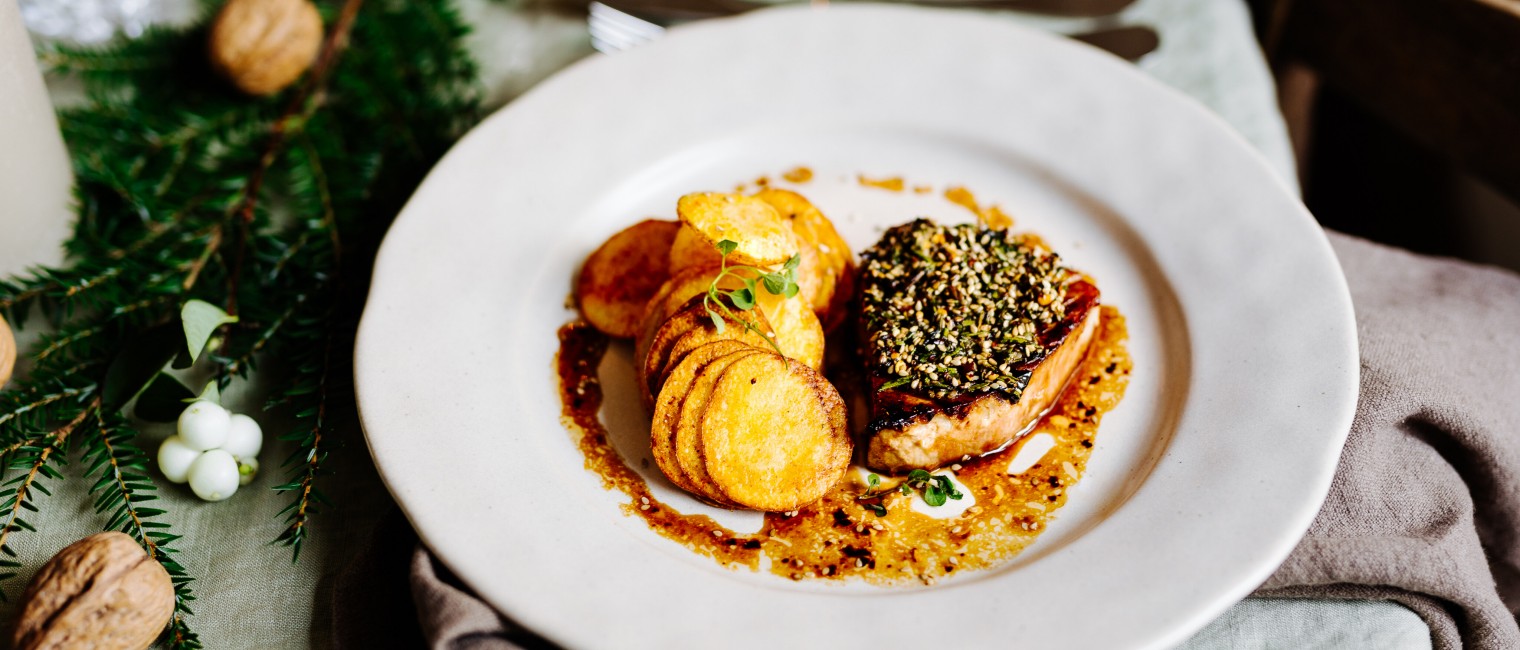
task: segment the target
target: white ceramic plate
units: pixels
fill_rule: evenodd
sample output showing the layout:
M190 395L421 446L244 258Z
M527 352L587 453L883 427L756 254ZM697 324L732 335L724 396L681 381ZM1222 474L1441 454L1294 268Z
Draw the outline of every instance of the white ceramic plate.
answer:
M1296 543L1324 498L1353 412L1358 370L1351 304L1337 263L1320 229L1259 156L1208 111L1102 52L974 14L874 6L777 9L681 28L653 45L576 64L484 122L437 165L384 242L359 339L356 372L364 427L382 475L428 545L470 586L505 613L557 643L579 648L764 647L1161 647L1180 641L1264 580ZM579 262L608 235L646 215L671 216L678 195L777 174L799 163L813 167L818 179L798 188L819 203L857 250L873 242L881 228L923 213L960 222L970 215L937 197L861 188L853 174L894 175L939 187L958 182L1002 206L1098 282L1106 300L1128 315L1136 372L1123 404L1104 421L1086 476L1041 541L1007 566L928 587L889 589L809 583L717 567L620 513L623 494L603 490L560 423L553 367L557 328L575 316L564 303ZM636 461L647 449L647 421L631 392L626 350L615 351L604 365L608 422L620 451ZM679 509L698 508L655 476L654 489ZM741 514L724 520L740 530L759 521Z

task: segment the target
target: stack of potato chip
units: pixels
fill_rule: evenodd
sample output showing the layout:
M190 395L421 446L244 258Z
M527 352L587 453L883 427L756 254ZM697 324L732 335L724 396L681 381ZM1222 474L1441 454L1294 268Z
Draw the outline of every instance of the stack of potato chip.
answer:
M676 485L716 505L787 512L817 500L843 476L853 453L842 399L822 374L826 325L831 328L842 322L853 282L854 256L831 222L804 197L788 190L766 189L754 195L699 193L681 197L676 208L681 222L646 220L614 235L587 259L577 282L581 313L596 328L614 337L633 337L641 393L653 410L651 449L662 472ZM725 263L772 271L797 255L797 295L789 298L760 289L753 309L740 310L730 303L713 306L708 293L724 261L717 242L735 242ZM739 289L744 283L732 274L723 277L721 290ZM754 271L737 271L754 280Z

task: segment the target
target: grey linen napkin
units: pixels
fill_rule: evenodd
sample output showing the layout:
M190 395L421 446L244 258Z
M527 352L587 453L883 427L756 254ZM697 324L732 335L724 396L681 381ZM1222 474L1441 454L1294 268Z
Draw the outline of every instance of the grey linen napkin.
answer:
M1361 392L1357 413L1328 498L1304 539L1255 596L1394 600L1409 607L1429 624L1437 648L1520 648L1516 614L1520 609L1520 275L1461 262L1420 256L1335 233L1329 233L1353 294L1361 349ZM411 553L409 582L416 616L430 647L439 649L540 647L548 644L502 617L459 584L421 545ZM377 616L354 616L385 590L363 586L388 575L401 582L403 567L393 560L389 575L374 565L380 553L371 548L340 580L334 596L335 630L340 646L363 647L362 636L376 634ZM376 537L394 548L399 537L387 533Z

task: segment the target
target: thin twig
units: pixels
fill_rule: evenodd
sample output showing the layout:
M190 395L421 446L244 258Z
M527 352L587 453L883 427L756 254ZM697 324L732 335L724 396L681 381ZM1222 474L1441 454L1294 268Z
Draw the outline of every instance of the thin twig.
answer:
M33 402L18 407L0 416L0 425L25 413L65 398L75 396L83 393L88 389L78 388L66 388L56 393L47 395Z
M328 36L319 57L299 92L295 95L281 116L273 122L268 143L244 190L242 199L236 210L240 223L229 281L226 313L236 316L238 287L251 225L254 220L257 201L267 172L283 149L288 133L287 125L313 97L317 96L325 85L328 75L348 41L348 37L363 0L346 0L338 18Z

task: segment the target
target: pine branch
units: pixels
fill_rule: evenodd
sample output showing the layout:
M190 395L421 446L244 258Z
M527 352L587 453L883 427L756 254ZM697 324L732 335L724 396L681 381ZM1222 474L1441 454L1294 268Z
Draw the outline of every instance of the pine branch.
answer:
M192 613L188 604L195 599L190 584L194 580L171 555L178 552L171 545L182 537L170 532L169 524L153 520L167 511L139 505L157 499L157 488L149 474L147 454L133 443L137 435L119 415L108 415L94 408L95 424L94 435L85 438L83 460L88 466L82 477L96 480L90 491L96 498L94 505L96 513L108 517L104 530L119 530L135 539L153 560L159 562L170 576L175 591L176 607L169 626L167 640L172 648L200 648L198 639L185 620Z
M252 372L267 357L289 372L270 406L291 410L297 426L281 437L292 443L288 482L277 489L290 497L277 538L297 560L325 498L320 487L332 452L341 448L352 415L350 350L378 240L426 171L480 115L474 64L461 46L465 30L449 0L372 3L333 0L332 23L318 59L299 87L272 98L251 98L237 93L212 73L204 58L205 26L159 30L107 48L54 47L43 54L44 63L82 80L91 103L61 112L60 123L74 160L78 216L65 264L0 280L0 311L16 326L38 313L54 327L26 351L34 362L28 375L0 392L0 480L9 465L19 472L0 495L0 522L11 521L0 533L0 555L11 554L4 537L29 527L28 514L66 459L64 438L83 448L94 504L106 528L126 531L171 572L178 605L167 640L174 647L199 647L188 625L191 578L176 561L166 512L143 505L157 497L147 458L115 401L139 389L112 368L178 317L180 308L192 298L229 306L241 319L223 332L222 345L202 359L223 386ZM20 566L0 556L0 568Z
M62 479L60 475L49 463L66 464L63 447L71 433L93 412L98 410L99 402L97 399L66 424L36 439L7 447L4 457L6 467L13 469L27 469L26 473L5 482L0 494L5 499L0 504L0 511L4 512L5 521L0 527L0 552L8 557L0 560L0 565L5 571L0 577L1 582L17 575L15 571L20 565L14 560L16 554L9 544L9 537L20 530L36 532L35 527L22 518L21 511L40 512L34 502L33 491L51 495L39 476L52 480ZM4 591L0 589L0 601L9 600Z
M316 486L317 478L323 475L331 444L327 437L330 426L328 411L334 361L334 341L330 332L322 332L320 359L309 360L298 369L298 379L295 385L283 392L282 398L291 403L309 404L294 414L298 424L304 427L282 436L281 440L294 441L297 446L283 463L292 469L288 482L273 488L278 493L294 492L296 498L278 514L285 516L286 527L274 541L292 549L292 563L297 561L308 534L310 517L318 512L313 501L326 502L326 498Z
M236 316L240 280L247 240L255 217L255 208L268 171L280 154L292 130L291 126L304 105L316 104L316 96L324 89L328 75L348 41L349 35L363 0L346 0L338 19L328 34L318 57L299 92L293 97L282 115L274 121L267 144L258 166L254 168L243 193L243 197L236 212L241 221L229 280L225 312Z

